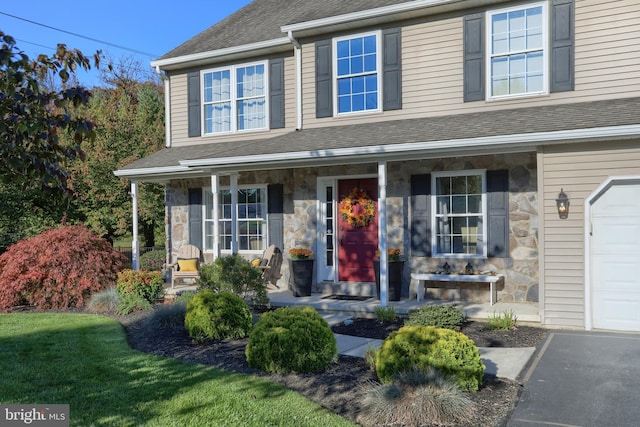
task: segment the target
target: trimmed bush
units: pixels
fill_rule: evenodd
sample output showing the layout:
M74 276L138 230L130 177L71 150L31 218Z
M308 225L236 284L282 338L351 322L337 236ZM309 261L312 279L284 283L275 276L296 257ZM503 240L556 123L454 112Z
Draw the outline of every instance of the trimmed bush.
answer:
M249 365L268 373L285 373L292 372L301 373L322 371L331 363L336 361L338 353L335 337L326 321L311 307L298 306L296 307L285 307L263 314L251 333L245 351Z
M201 266L200 271L200 278L195 282L200 289L208 289L218 292L230 292L257 305L266 305L269 301L266 290L264 281L262 277L262 271L252 266L250 262L246 260L236 253L229 256L217 258L212 264L206 264Z
M86 310L93 313L115 313L120 302L120 298L114 287L109 289L92 294L88 301Z
M140 262L140 267L142 270L153 271L161 271L166 261L166 252L163 250L152 250L141 255L139 260Z
M128 269L119 273L116 288L116 292L122 297L133 294L145 299L150 303L155 303L156 299L163 294L164 284L161 272L156 272L140 270L134 270Z
M418 370L411 370L400 375L388 384L372 384L366 391L362 413L358 418L358 422L366 426L397 425L411 426L432 425L458 425L463 424L469 420L473 414L474 405L471 401L460 389L456 383L437 371L433 370L426 372Z
M135 311L145 311L150 310L153 308L150 302L144 298L136 294L133 293L129 294L122 295L116 311L117 315L127 315Z
M207 289L197 293L187 305L185 320L185 326L190 336L197 341L203 341L207 339L239 339L248 336L253 323L251 312L246 302L234 294L227 292L218 293Z
M91 294L115 286L118 272L127 260L111 246L111 244L83 226L63 226L47 231L37 236L23 240L9 247L7 251L0 256L0 309L5 311L15 306L27 304L32 305L39 309L65 309L84 306Z
M452 330L427 326L416 325L405 326L391 334L383 343L376 356L376 371L380 379L386 383L391 381L397 376L414 369L422 370L426 372L432 368L455 378L460 388L466 391L477 391L482 382L485 367L481 360L478 349L472 340L463 334Z
M405 326L419 325L450 329L455 331L459 331L462 325L466 320L463 309L452 305L431 305L424 306L419 309L410 311L408 319L404 323Z

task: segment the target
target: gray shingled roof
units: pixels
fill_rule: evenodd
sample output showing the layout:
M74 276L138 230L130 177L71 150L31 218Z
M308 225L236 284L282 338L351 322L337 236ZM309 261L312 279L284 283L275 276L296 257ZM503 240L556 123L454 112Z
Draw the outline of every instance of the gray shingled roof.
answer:
M204 31L159 58L160 60L188 55L286 37L280 30L281 26L386 6L405 2L394 0L254 0L253 2Z
M384 145L444 141L463 139L582 129L640 124L640 98L628 98L611 100L516 109L425 118L377 122L364 124L306 129L259 141L253 140L216 143L164 149L124 167L121 171L172 166L179 166L179 161L186 160L211 159L321 150L333 150L343 148L367 147Z

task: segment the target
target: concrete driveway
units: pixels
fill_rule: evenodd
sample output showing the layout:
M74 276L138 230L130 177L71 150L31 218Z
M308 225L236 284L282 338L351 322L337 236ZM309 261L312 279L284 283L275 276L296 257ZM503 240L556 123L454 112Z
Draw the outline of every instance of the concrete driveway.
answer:
M525 382L524 391L507 425L517 427L548 426L640 426L640 334L578 331L552 331L548 337L523 378Z

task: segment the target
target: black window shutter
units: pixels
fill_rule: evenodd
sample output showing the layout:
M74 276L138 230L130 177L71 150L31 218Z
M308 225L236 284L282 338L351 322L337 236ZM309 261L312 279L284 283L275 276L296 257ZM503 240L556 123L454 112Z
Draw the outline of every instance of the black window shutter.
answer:
M203 250L202 239L203 231L202 208L202 188L193 188L188 190L189 210L189 243Z
M470 15L464 17L464 87L464 102L485 100L485 55L484 12Z
M431 256L431 174L426 174L422 175L411 175L411 252L412 256L418 256L427 257Z
M332 40L322 40L315 43L316 53L316 117L320 118L333 116L332 77Z
M197 137L201 136L201 108L200 85L200 73L197 71L188 73L188 137Z
M488 257L494 257L505 258L509 256L509 177L508 170L499 170L497 171L487 171L486 177L487 181L487 217L488 221L487 254Z
M401 28L392 28L386 29L382 32L383 44L383 68L382 73L383 95L383 110L396 110L402 108L401 43Z
M267 210L268 214L267 221L269 240L269 245L273 244L274 245L282 250L283 248L283 225L284 203L283 199L284 195L283 188L283 184L270 184L267 189L268 195L268 206Z
M269 60L269 78L270 82L269 87L269 99L270 121L270 129L284 128L285 124L284 109L285 109L284 100L284 58L278 58Z
M574 0L553 0L551 6L551 52L550 57L551 65L550 92L555 92L570 91L574 90Z

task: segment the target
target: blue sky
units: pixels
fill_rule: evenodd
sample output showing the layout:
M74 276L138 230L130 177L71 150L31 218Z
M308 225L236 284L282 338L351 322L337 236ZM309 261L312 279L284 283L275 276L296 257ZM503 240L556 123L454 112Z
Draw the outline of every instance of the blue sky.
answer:
M92 56L98 49L118 61L122 58L134 59L150 70L149 62L164 54L247 4L251 0L184 0L169 2L165 0L109 0L103 3L92 0L75 0L59 1L45 0L15 1L0 2L0 30L17 39L17 46L32 58L42 53L51 55L58 43L65 43L67 47L80 49L86 56ZM79 81L86 86L101 85L96 71L87 73L83 71L78 73ZM32 23L24 20L36 22L40 24L111 44L104 44ZM121 49L112 45L124 47L137 52ZM6 14L22 18L17 19Z

